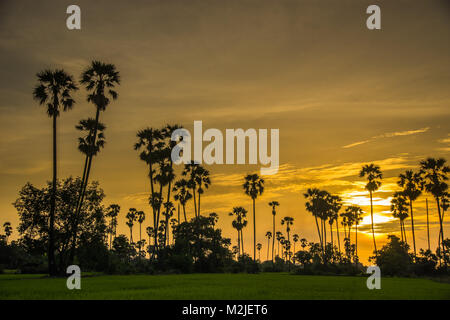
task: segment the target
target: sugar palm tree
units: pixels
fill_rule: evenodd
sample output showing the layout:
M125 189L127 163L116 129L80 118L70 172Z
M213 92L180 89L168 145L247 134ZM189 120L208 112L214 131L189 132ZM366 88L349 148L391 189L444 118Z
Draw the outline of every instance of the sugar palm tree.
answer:
M114 236L115 238L116 233L117 221L117 217L120 211L120 206L116 204L112 204L107 208L107 212L106 216L110 218L110 251L112 247L113 237Z
M350 220L350 229L352 224L356 225L355 226L355 257L358 258L357 248L358 248L357 242L358 240L358 226L360 222L363 218L362 216L364 212L363 211L359 206L353 205L346 208L346 212L348 212L351 217ZM350 230L349 232L349 239L350 237Z
M258 260L261 261L260 254L261 248L262 250L262 245L261 243L257 243L256 247L258 251Z
M274 249L276 230L275 218L276 214L276 207L280 205L277 201L272 201L267 204L271 207L272 207L273 225L273 231L272 235L273 239L272 240L272 263L274 263Z
M5 222L3 225L4 230L5 234L5 239L7 244L8 243L8 239L11 235L13 230L11 226L11 223L9 222Z
M98 61L92 61L90 66L88 66L82 74L80 82L84 86L88 93L87 97L87 101L93 103L96 109L95 123L95 127L90 141L92 150L95 149L97 138L97 133L99 125L100 112L106 110L110 103L111 99L116 100L118 96L117 92L114 90L116 85L120 85L120 78L119 73L114 65L105 63ZM73 263L75 249L78 229L78 220L85 196L90 174L94 154L91 154L87 162L87 166L85 170L84 180L82 180L78 202L75 217L76 224L72 231L73 235L70 257L71 263Z
M371 224L375 255L377 255L377 250L374 230L373 211L373 193L380 188L381 184L382 174L379 166L374 164L370 164L368 165L364 165L361 170L359 176L362 177L366 177L368 182L365 187L369 192L370 197L371 217Z
M286 230L288 239L287 240L290 244L290 234L291 226L293 225L294 219L294 218L287 216L281 220L281 225L286 225ZM290 257L290 250L289 252L288 251Z
M52 186L51 203L49 216L48 247L48 260L49 274L53 276L57 274L57 268L54 254L55 248L54 229L56 205L57 164L57 118L60 114L61 109L66 112L71 109L75 103L71 95L74 91L78 90L72 76L68 74L63 70L45 70L36 74L38 82L33 91L33 98L38 101L40 105L46 105L48 116L52 118L53 126L53 175Z
M187 222L186 211L186 203L192 198L192 194L189 191L189 184L187 180L182 178L174 183L173 191L175 192L174 199L180 203L183 209L184 221Z
M197 188L198 198L198 209L197 207L199 217L201 213L200 209L201 201L200 203L201 196L204 192L204 189L208 189L211 183L210 179L210 175L209 171L200 166L199 166L196 171L195 180Z
M403 194L408 198L411 218L411 223L413 240L414 256L416 260L416 253L415 230L414 225L413 206L413 202L421 195L421 191L423 183L420 173L415 173L411 170L407 170L406 172L399 175L399 179L398 184L403 190Z
M272 239L272 233L269 231L267 231L265 235L267 237L268 241L267 254L267 258L265 259L269 260L270 243L270 241L271 237Z
M335 221L337 230L337 238L339 255L339 257L341 253L340 242L339 222L339 213L342 207L342 200L339 196L335 195L330 197L330 209L332 213L333 219Z
M278 245L277 255L279 256L280 254L280 241L284 238L281 232L279 231L277 231L276 234L276 238Z
M391 201L391 211L394 218L398 218L400 223L401 241L407 243L406 237L406 233L404 225L404 221L408 216L408 208L407 199L403 192L396 192L393 197Z
M130 243L133 243L133 232L132 234L134 223L137 219L137 210L134 208L130 208L129 211L126 216L127 221L126 223L130 230Z
M441 203L442 197L444 197L448 189L448 185L446 181L448 180L448 174L450 171L450 167L446 165L446 160L442 158L437 159L429 158L425 160L420 162L421 168L421 175L424 181L423 185L425 190L433 195L435 199L437 204L440 228L439 235L440 240L439 247L440 247L442 243L442 251L445 256L445 249L443 229L443 214L441 214ZM446 261L444 258L444 262L446 265Z
M295 251L296 244L299 240L299 236L298 234L294 234L293 237L294 246L293 255L295 259L296 249Z
M232 227L237 230L238 236L237 243L238 241L238 250L240 256L242 250L242 254L244 253L243 238L243 228L246 227L247 223L246 217L247 213L246 209L242 207L234 207L232 211L228 214L231 216L235 216L235 220L232 221Z
M253 240L254 248L254 259L256 262L256 215L255 202L258 195L262 195L264 188L264 180L256 174L249 174L244 178L245 182L244 181L243 188L245 193L252 198L253 206L253 234L254 242Z
M197 207L196 192L196 188L197 178L196 180L197 173L200 169L199 170L200 165L194 161L192 161L186 164L185 164L184 168L182 172L182 175L187 177L188 185L188 186L192 191L193 198L194 204L194 216L197 217L198 215Z
M139 222L139 243L142 243L142 232L141 234L142 228L142 224L145 220L145 215L144 211L139 211L136 213L137 219L138 224ZM139 258L141 255L141 246L139 246Z

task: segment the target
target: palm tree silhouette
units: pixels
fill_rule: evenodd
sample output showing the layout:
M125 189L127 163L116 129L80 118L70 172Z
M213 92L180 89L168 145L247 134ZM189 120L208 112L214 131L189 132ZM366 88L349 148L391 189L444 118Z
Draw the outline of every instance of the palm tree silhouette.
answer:
M363 211L359 206L353 205L346 208L345 212L348 218L349 228L349 234L348 238L350 239L350 233L351 227L354 223L355 227L355 257L357 260L358 256L357 250L358 246L357 244L358 238L358 228L359 222L363 219L362 217Z
M276 239L278 244L277 255L278 256L280 256L280 242L283 238L283 236L281 232L279 231L277 231L276 234Z
M129 228L130 230L130 243L133 243L133 232L132 234L134 223L137 219L137 210L134 208L130 208L129 211L126 216L127 221L126 224Z
M401 241L407 243L405 227L404 226L404 221L408 216L408 208L407 199L404 193L402 192L396 192L393 197L391 201L391 211L394 218L398 218L400 223Z
M256 247L258 251L258 260L261 261L260 254L261 248L262 250L262 245L261 243L257 243Z
M338 196L335 195L330 197L330 209L332 214L330 220L332 219L336 223L338 248L339 256L341 256L340 240L339 223L339 213L342 207L342 199Z
M314 216L320 244L323 256L325 257L325 253L324 249L326 240L324 233L324 229L325 221L330 210L330 195L327 191L323 191L316 188L308 189L305 194L304 192L304 196L307 201L305 202L306 210L310 212ZM321 227L319 227L318 218L322 219L321 220Z
M232 227L237 230L238 236L237 243L238 241L238 250L240 256L242 250L242 254L244 253L243 234L243 228L247 226L247 220L245 219L247 214L247 210L245 208L241 207L234 207L232 211L228 214L231 216L235 216L236 218L232 222Z
M293 237L294 246L293 255L294 258L293 259L295 263L295 259L296 249L295 251L296 244L299 240L299 236L298 234L294 234Z
M276 226L275 221L276 211L276 207L280 205L277 201L272 201L267 204L271 207L272 207L273 225L273 229L272 238L273 236L272 243L272 265L274 262L274 249L276 230L275 231Z
M362 177L367 177L368 182L365 187L369 192L371 208L371 222L372 232L374 247L375 255L377 255L377 250L374 230L373 211L373 193L380 188L381 184L382 174L379 166L374 164L370 164L368 165L364 165L361 170L359 176Z
M48 262L49 274L53 276L58 272L54 253L55 251L54 225L55 221L56 199L57 169L57 117L59 116L61 106L64 111L70 110L73 106L75 102L71 95L74 91L78 90L72 76L68 74L63 70L45 70L36 74L38 82L33 91L33 98L38 101L40 105L46 105L48 116L52 118L53 124L53 177L52 184L51 205L49 219Z
M415 173L411 170L407 170L404 174L400 174L399 177L398 185L403 188L403 194L408 198L410 210L413 241L414 255L414 259L416 259L416 250L415 233L414 224L413 207L413 203L421 194L421 190L423 182L420 173Z
M82 73L80 83L85 86L88 93L87 101L93 103L96 109L95 126L92 137L90 140L92 144L91 150L95 149L97 137L97 132L99 128L99 122L100 112L105 111L110 102L110 98L116 100L118 96L117 92L114 89L116 85L120 84L120 78L119 73L114 65L105 63L98 61L92 61L90 66ZM86 192L87 187L94 154L90 154L85 171L84 179L82 181L75 219L77 222ZM73 232L72 246L70 256L71 263L73 263L78 227L78 223L76 223Z
M264 190L264 180L256 174L250 174L245 177L245 181L243 187L245 194L249 195L252 199L253 205L253 234L254 242L253 240L254 248L254 259L256 262L256 218L255 201L258 195L262 194Z
M200 208L200 204L201 194L205 193L203 188L208 189L211 183L209 175L209 171L200 166L198 166L196 171L195 180L197 188L198 198L198 215L199 217L201 213Z
M281 225L286 225L286 230L288 239L287 240L289 243L290 245L290 232L291 228L289 228L293 225L294 219L294 218L287 216L281 220ZM288 254L290 260L290 250L289 248Z
M192 198L192 194L189 191L189 184L187 180L182 178L182 179L176 181L173 188L173 192L176 192L174 196L174 199L180 203L183 209L184 219L185 222L187 222L186 211L186 203Z
M139 257L141 257L141 250L142 236L141 231L142 227L142 224L145 220L145 215L144 211L139 211L136 213L138 224L139 222Z
M197 207L196 194L196 185L197 181L196 177L200 166L199 164L193 161L189 162L189 163L185 164L184 168L182 172L182 175L188 177L187 182L188 180L188 186L192 191L193 198L194 204L194 216L197 217L198 215Z
M8 243L8 239L10 235L11 236L13 229L10 222L5 222L3 225L4 230L5 234L5 238L6 244Z
M106 216L110 218L111 218L110 225L110 251L112 247L113 237L113 235L115 239L117 223L117 217L120 211L120 206L116 204L112 204L107 208L107 212Z
M446 165L446 160L442 158L436 159L432 158L428 158L425 160L420 162L421 168L421 175L424 181L423 184L423 188L434 196L437 204L440 227L439 236L440 241L438 241L439 248L442 243L442 252L445 257L445 249L443 229L443 214L441 214L441 200L445 195L448 189L448 185L446 182L448 179L448 174L450 171L450 167ZM445 266L447 264L446 259L444 259Z
M272 239L272 233L269 231L267 231L265 235L266 236L268 240L267 255L267 260L269 260L270 243L270 241L271 237ZM272 251L273 253L273 250Z

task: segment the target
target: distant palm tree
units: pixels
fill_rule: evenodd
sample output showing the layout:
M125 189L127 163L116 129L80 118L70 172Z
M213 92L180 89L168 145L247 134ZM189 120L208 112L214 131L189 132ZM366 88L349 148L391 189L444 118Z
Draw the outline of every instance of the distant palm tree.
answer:
M420 173L415 173L411 170L407 170L404 174L400 174L399 177L398 185L403 188L403 194L408 198L410 210L413 241L414 255L414 259L416 259L416 253L415 232L414 225L413 206L413 202L421 195L421 191L423 183Z
M298 234L294 234L293 236L294 248L293 253L294 259L292 260L296 260L295 259L296 249L295 251L296 244L299 240L299 236Z
M200 165L197 163L193 161L190 162L186 164L185 164L184 168L182 172L182 175L187 177L188 185L188 186L192 191L193 198L194 204L194 216L197 217L198 215L197 205L196 194L197 174L200 169L199 170Z
M148 236L148 252L150 256L151 238L155 238L154 234L155 232L154 228L149 226L149 227L146 228L146 232Z
M142 242L142 232L141 234L142 228L142 224L145 220L145 215L144 211L139 211L135 214L137 215L137 220L139 224L139 243L141 244ZM140 244L139 247L139 258L141 255L141 246Z
M232 222L232 227L237 230L238 236L237 243L238 241L238 250L240 256L242 250L242 254L244 253L243 234L243 228L246 227L247 223L246 217L247 213L246 209L242 207L234 207L232 211L228 214L231 216L235 216L236 218Z
M272 233L269 231L267 231L265 236L266 236L268 240L267 255L266 261L267 260L269 260L270 243L270 241L271 237L272 239Z
M357 248L358 248L357 242L358 240L358 226L360 222L363 218L362 216L364 212L363 211L359 206L353 205L346 208L346 212L348 212L351 217L350 220L350 229L352 224L356 225L355 226L355 257L358 258ZM349 239L350 237L350 230L349 232Z
M260 243L259 242L256 246L256 247L258 251L258 257L259 261L261 261L260 252L262 248L262 244Z
M245 193L252 198L253 206L253 234L254 242L253 240L254 248L254 260L256 260L256 218L255 201L257 197L263 193L264 189L264 180L256 174L249 174L244 178L245 182L244 181L243 188Z
M130 243L133 243L133 234L132 234L134 223L137 219L138 218L137 214L137 210L134 208L130 208L129 211L126 216L127 220L127 222L126 223L130 230Z
M272 237L273 235L272 244L272 265L274 262L274 248L276 232L275 215L276 217L276 207L280 205L277 201L272 201L267 204L271 207L272 207L273 225L273 230Z
M186 208L186 204L191 198L192 200L192 195L189 191L189 184L187 180L185 179L181 179L177 181L176 181L174 185L173 190L175 192L174 199L180 203L183 209L184 221L187 222L186 211L185 206Z
M287 240L290 245L290 234L291 226L293 225L294 219L294 218L287 216L281 220L281 225L286 225L286 230L288 239ZM290 258L290 248L288 252L289 260Z
M201 196L204 192L204 189L208 189L211 183L210 179L210 175L209 171L200 166L199 166L196 171L195 180L197 188L198 198L198 215L199 217L201 213L200 209L201 201L200 203Z
M377 255L377 250L374 230L373 211L373 193L380 188L381 184L382 174L379 166L374 164L371 164L363 166L360 172L360 177L367 177L368 182L365 187L369 192L371 207L371 222L372 232L374 247L375 255Z
M441 214L441 200L445 195L448 189L448 185L446 182L448 179L448 174L450 171L450 167L446 165L446 160L442 158L436 159L432 158L428 158L425 160L420 162L421 168L421 175L424 181L423 185L425 190L430 193L434 196L437 204L440 227L439 235L440 241L438 241L439 248L442 243L442 251L445 257L445 249L443 227L443 214ZM447 264L445 258L443 263Z
M5 222L3 225L4 230L5 234L5 240L7 245L8 241L9 236L11 236L13 230L11 226L11 223L9 222Z
M71 95L74 91L78 90L72 76L67 74L64 70L45 70L37 74L38 83L35 87L33 93L33 98L38 101L40 105L45 105L47 108L47 115L53 119L53 174L51 202L49 218L48 251L48 260L49 274L53 276L58 273L54 254L55 250L54 225L55 221L56 201L57 167L57 118L60 114L61 107L65 111L69 110L74 106L75 102Z
M107 217L111 218L110 225L110 251L112 247L113 237L114 236L115 238L116 233L117 221L117 217L120 211L120 206L116 204L111 204L107 209Z
M400 223L401 241L407 243L406 237L406 233L404 225L404 221L408 216L408 208L407 199L403 192L396 192L393 197L391 201L391 211L394 218L398 218Z
M277 254L279 257L280 253L280 241L284 238L281 232L277 231L276 234L276 239L278 243L278 247Z
M340 241L339 222L339 213L342 207L342 199L338 196L335 195L330 197L330 209L332 213L332 219L335 221L337 230L337 239L338 245L339 257L341 254Z

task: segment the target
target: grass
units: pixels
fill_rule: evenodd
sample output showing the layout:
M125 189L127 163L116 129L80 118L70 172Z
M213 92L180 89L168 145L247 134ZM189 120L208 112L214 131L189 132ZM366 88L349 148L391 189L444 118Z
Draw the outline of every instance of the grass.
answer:
M425 279L401 278L381 278L381 290L367 290L365 277L330 276L299 276L282 273L276 274L268 273L254 275L246 274L198 274L176 275L128 275L120 276L98 275L81 278L81 290L67 290L65 278L50 278L40 275L0 274L0 299L177 299L195 300L200 299L326 299L450 299L450 284L437 282Z

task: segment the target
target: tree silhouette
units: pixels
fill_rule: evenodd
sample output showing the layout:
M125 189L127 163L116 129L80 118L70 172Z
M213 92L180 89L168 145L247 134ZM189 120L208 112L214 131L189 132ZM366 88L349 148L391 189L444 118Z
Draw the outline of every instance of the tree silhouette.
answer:
M403 194L408 198L411 218L411 223L413 240L414 256L415 260L417 255L416 249L415 232L414 224L413 207L413 203L421 194L421 190L423 182L420 173L415 173L411 170L408 170L404 173L399 175L399 179L398 184L403 190Z
M403 192L396 192L393 197L391 201L391 210L393 217L398 218L400 223L401 241L406 243L407 244L405 225L404 227L404 221L408 216L408 208L407 199Z
M439 235L439 246L442 245L442 251L445 258L445 250L443 228L443 215L441 215L441 200L445 195L449 185L445 182L448 180L448 174L450 171L450 167L446 165L446 160L442 158L437 159L433 158L428 158L425 160L420 162L421 168L420 172L422 177L424 181L423 186L425 190L433 195L435 199L437 204L440 228ZM444 258L444 262L446 265L446 261Z
M241 252L243 256L244 252L243 233L243 227L244 229L247 225L247 221L246 219L247 211L245 208L241 207L234 207L232 211L228 214L231 216L235 216L236 217L232 222L232 227L237 230L238 236L237 243L238 241L238 250L240 256Z
M116 204L112 204L107 208L107 212L106 216L110 218L110 227L109 225L110 233L110 246L109 248L111 251L113 239L116 235L117 221L117 217L120 211L120 206Z
M369 191L371 208L371 222L372 232L374 247L375 255L377 251L374 229L373 214L373 193L380 188L381 184L382 174L379 166L374 164L370 164L368 165L364 165L361 170L359 176L362 177L366 177L368 182L365 187Z
M254 242L253 240L254 248L254 256L253 258L256 262L256 218L255 201L257 196L262 194L264 190L264 180L256 174L250 174L245 177L245 181L243 185L243 188L246 194L252 198L253 206L253 234Z
M114 89L116 85L120 84L120 78L119 73L113 64L109 64L94 60L85 70L82 74L80 82L84 86L88 93L87 97L87 101L93 103L96 109L95 126L92 137L90 140L92 143L91 150L95 149L97 137L97 133L99 126L99 122L100 112L106 110L110 103L110 98L116 100L118 96L117 92ZM85 171L84 180L83 179L76 213L77 218L85 197L85 196L94 154L90 154ZM73 236L70 261L73 262L78 229L77 223L76 222L73 232Z
M267 255L267 260L269 260L270 243L270 241L271 237L272 239L272 233L269 231L267 231L265 235L266 236L268 240ZM273 254L273 249L272 252Z
M187 222L186 211L186 204L191 198L192 200L192 195L189 191L189 184L187 180L185 179L181 179L177 181L176 181L173 188L173 192L175 192L174 199L180 203L183 209L184 221Z
M272 201L267 204L271 207L272 207L273 226L273 230L272 237L273 237L272 242L272 264L274 264L274 248L276 232L275 215L276 217L276 207L280 205L277 201Z
M75 102L71 95L74 91L78 90L72 76L68 74L63 70L45 70L36 74L38 82L33 91L33 98L38 101L40 105L46 105L48 116L52 118L53 124L53 183L50 214L49 221L49 229L48 234L49 238L48 259L49 274L53 276L58 273L55 257L55 250L54 227L56 204L57 166L57 118L60 114L61 107L65 111L70 110L73 106Z
M5 222L3 225L4 230L5 234L5 238L6 244L8 243L8 239L11 235L13 230L11 226L11 223L9 222Z
M130 208L129 211L126 216L127 221L126 224L129 227L130 231L130 243L133 243L133 229L134 223L137 219L138 218L137 211L135 208Z
M262 248L262 244L261 243L257 243L256 247L258 251L258 257L259 261L261 261L260 252Z
M286 230L288 239L287 240L289 243L290 245L290 234L291 226L293 225L294 219L294 218L287 216L281 220L281 225L286 225ZM289 247L288 253L288 257L290 260L290 254L291 256L290 249Z

